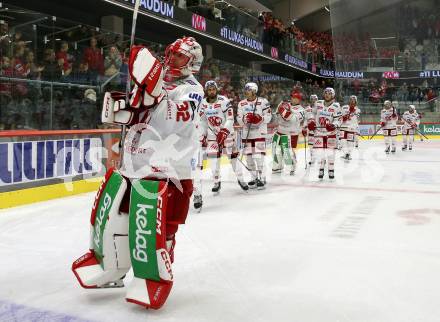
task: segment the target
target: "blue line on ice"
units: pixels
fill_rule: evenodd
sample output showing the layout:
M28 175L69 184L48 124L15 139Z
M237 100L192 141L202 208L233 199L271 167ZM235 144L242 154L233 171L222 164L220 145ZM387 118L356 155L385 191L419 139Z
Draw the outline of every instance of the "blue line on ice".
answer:
M23 322L35 322L39 321L43 322L47 321L54 322L86 322L91 320L85 320L77 317L64 314L35 308L0 300L0 321Z

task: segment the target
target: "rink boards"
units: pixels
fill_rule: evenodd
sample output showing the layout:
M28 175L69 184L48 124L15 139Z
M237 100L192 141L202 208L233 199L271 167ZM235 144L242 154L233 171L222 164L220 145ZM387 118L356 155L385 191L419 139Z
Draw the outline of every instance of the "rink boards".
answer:
M97 189L104 173L110 167L118 167L119 159L119 129L106 130L50 131L7 131L0 133L0 209L13 207L92 191ZM420 132L433 139L440 138L440 124L434 123L428 123L420 125ZM361 139L368 139L376 130L379 125L372 123L370 124L361 124L360 129ZM268 155L270 154L271 132L267 138ZM303 148L305 143L300 135L298 147ZM236 132L238 142L242 141L239 128ZM382 139L380 130L374 139ZM209 168L209 161L204 160L204 166ZM228 163L228 159L222 158L222 164ZM397 129L401 134L401 126ZM272 127L269 132L273 131Z

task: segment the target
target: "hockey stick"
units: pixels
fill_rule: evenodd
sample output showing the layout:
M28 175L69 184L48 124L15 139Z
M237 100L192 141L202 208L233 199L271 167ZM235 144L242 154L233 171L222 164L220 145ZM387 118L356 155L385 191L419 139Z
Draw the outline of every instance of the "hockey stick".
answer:
M369 136L369 140L370 140L375 136L376 136L379 131L384 127L380 126L370 138Z
M304 147L305 155L305 170L307 170L307 134L302 136L305 138L304 139L305 149Z
M250 172L252 171L240 158L236 157L237 160L242 164L244 168ZM212 128L208 125L208 127L212 132L213 134L217 136L218 132L214 131L216 130ZM219 145L219 151L223 151L224 146L223 145ZM232 160L232 158L229 159Z
M140 5L140 0L136 0L134 7L132 21L132 27L130 41L129 52L129 56L132 46L133 48L135 35L138 14ZM124 153L124 146L127 129L126 125L123 125L122 128L119 147L120 145L120 166L122 165ZM131 84L130 72L127 73L127 78L125 94L126 100L126 106L130 105L129 104L129 96Z
M410 127L413 129L420 135L418 136L423 136L424 138L429 139L429 138L420 132L416 126L416 128ZM411 126L411 124L407 121L401 117L400 117L405 123Z
M249 137L250 131L251 123L249 123L247 129L247 135L244 141L245 141L244 144L246 144ZM244 145L240 152L240 158L238 158L243 165L244 165L244 163L242 159L243 158L243 154L245 147L245 145ZM256 108L258 101L258 97L257 95L252 115L253 117L255 114ZM250 172L253 171L249 169L247 165L246 167Z

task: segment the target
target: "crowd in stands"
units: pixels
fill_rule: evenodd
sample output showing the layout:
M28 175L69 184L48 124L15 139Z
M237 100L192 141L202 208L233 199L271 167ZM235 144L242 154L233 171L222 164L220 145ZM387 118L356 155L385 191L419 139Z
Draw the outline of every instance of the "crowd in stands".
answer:
M99 122L100 97L103 91L122 88L126 85L128 43L120 34L100 33L94 28L83 26L72 28L52 38L41 47L34 46L32 39L25 31L11 28L6 20L0 20L0 129L30 128L47 129L69 129L95 127ZM393 52L377 52L371 45L368 33L361 38L348 33L343 33L333 38L327 33L303 32L294 25L287 27L270 13L263 13L257 21L257 30L262 40L274 46L290 48L299 53L303 59L322 60L330 67L333 56L333 42L345 62L354 61L358 58L374 56L392 56ZM425 81L402 83L374 79L367 81L353 80L349 85L339 88L339 101L344 101L347 96L356 94L363 103L379 104L387 99L420 103L433 100L439 93L437 84L429 84ZM254 78L257 74L252 70L212 59L208 59L204 62L199 78L202 84L209 79L216 79L221 87L221 94L228 96L235 105L243 98L243 88L245 83ZM259 82L261 96L267 97L274 107L283 99L288 99L292 87L299 91L307 98L312 94L321 94L323 88L329 85L324 81L315 81L308 79L303 83L285 79L281 80ZM239 19L230 18L230 22L245 33L248 27ZM163 46L148 44L150 49L157 53L163 53ZM424 33L423 37L437 34L436 28ZM212 6L212 2L207 2L207 6ZM15 81L7 80L14 77Z

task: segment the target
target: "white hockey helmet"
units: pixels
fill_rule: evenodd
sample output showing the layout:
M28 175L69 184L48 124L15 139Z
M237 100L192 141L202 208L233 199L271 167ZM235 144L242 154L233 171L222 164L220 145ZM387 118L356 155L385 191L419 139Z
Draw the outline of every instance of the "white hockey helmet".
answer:
M256 94L258 91L258 86L257 84L253 82L249 82L248 84L247 82L244 88L245 90L249 90L252 91Z
M329 87L328 87L324 89L323 93L324 97L326 93L330 93L333 100L335 97L335 90L333 88Z
M318 100L318 96L316 94L312 94L310 97L310 101L313 102L319 101Z
M214 80L208 80L205 84L204 89L205 87L205 92L208 88L212 87L216 88L218 90L219 88L217 84Z
M178 39L168 46L165 51L165 60L166 74L167 78L177 78L183 76L188 76L194 73L198 73L201 67L203 60L202 46L192 37L184 37ZM175 61L174 54L178 54L183 55L187 58L181 62L177 63Z
M410 111L415 112L416 110L414 105L409 105L409 111L412 112Z
M391 108L392 106L392 102L389 100L385 100L384 103L384 107L387 108Z
M352 100L354 100L357 105L358 100L357 97L358 96L353 95L352 94L349 98L349 102Z

